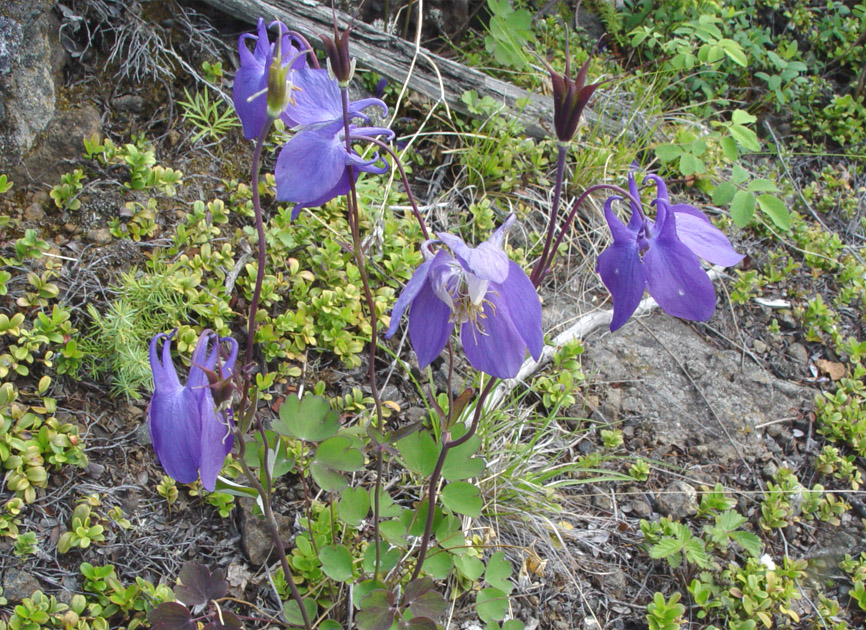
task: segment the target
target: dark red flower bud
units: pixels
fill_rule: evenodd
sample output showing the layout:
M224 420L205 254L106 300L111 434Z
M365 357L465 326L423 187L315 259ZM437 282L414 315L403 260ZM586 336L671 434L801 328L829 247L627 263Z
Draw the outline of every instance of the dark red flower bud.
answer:
M355 66L355 60L350 58L348 48L350 31L352 27L347 28L344 33L340 36L335 23L334 28L334 35L333 39L325 35L320 36L324 45L328 59L328 64L329 70L341 86L346 86L351 80L354 74Z
M570 52L566 43L566 66L563 74L556 73L550 65L543 59L540 59L549 72L553 88L554 112L554 128L559 140L564 143L568 142L573 138L579 124L582 112L596 89L603 83L601 82L586 85L587 73L590 61L588 60L580 69L575 78L570 78Z

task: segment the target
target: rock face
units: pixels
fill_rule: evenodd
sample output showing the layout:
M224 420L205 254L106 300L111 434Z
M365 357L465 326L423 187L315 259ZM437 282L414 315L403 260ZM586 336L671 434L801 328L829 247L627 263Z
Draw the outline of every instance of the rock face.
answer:
M40 133L44 131L54 116L56 105L56 85L64 60L64 54L57 37L58 23L51 11L54 4L53 0L13 0L0 3L0 172L11 173L20 163L21 159L34 145Z
M641 324L632 322L615 333L588 340L585 369L596 381L613 383L620 416L635 421L640 433L652 435L651 443L658 448L688 451L699 459L724 466L738 461L740 457L761 459L767 452L762 437L761 424L791 417L793 412L810 404L813 394L810 390L776 378L735 351L714 348L688 326L662 314L655 314Z

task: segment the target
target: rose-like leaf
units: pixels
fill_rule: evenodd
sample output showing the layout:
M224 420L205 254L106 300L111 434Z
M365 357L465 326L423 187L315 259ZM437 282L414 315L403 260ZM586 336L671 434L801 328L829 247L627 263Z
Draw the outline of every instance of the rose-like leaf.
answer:
M174 602L166 602L157 606L150 611L147 616L153 630L195 630L197 625L187 608L181 604Z
M209 601L221 598L226 594L228 585L224 578L224 573L222 569L217 569L212 573L206 566L193 563L187 563L182 567L179 577L180 583L174 589L174 593L177 599L188 606L192 607L204 605Z

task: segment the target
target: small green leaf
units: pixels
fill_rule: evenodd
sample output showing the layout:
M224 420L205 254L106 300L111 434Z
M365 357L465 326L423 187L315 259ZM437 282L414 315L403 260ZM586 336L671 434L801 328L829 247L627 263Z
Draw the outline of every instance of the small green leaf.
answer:
M735 140L729 136L725 136L721 138L720 143L724 156L729 160L733 162L739 159L739 152Z
M476 601L478 616L486 623L492 620L498 621L504 618L508 609L508 596L503 592L495 588L485 588L478 593Z
M424 430L412 434L400 440L397 444L397 449L407 468L420 476L429 477L432 473L435 466L439 450L432 436Z
M340 427L339 416L331 409L327 400L319 396L307 395L300 401L297 395L291 395L285 399L279 410L279 418L273 422L272 429L282 435L286 435L310 442L318 442L336 434Z
M454 556L454 565L463 576L473 582L480 578L484 571L484 563L478 558L465 553L463 556Z
M506 593L510 593L514 586L509 579L512 573L512 564L506 559L503 551L498 551L493 554L488 561L485 573L485 579L489 585Z
M732 112L732 119L733 123L740 125L746 125L751 124L757 121L757 118L753 115L744 110L737 109Z
M756 152L761 150L761 145L756 133L752 130L744 126L736 124L732 124L729 128L731 134L739 145L751 151Z
M446 457L442 472L442 476L449 481L455 481L480 476L485 468L484 460L473 456L480 446L482 440L475 434L464 443L457 447L450 449ZM462 424L454 427L452 434L453 439L461 438L465 433L466 429Z
M436 579L445 579L450 575L453 565L453 555L444 551L437 549L428 554L423 566L424 571Z
M737 542L747 553L753 557L758 557L760 554L762 546L761 539L756 535L750 532L740 531L735 531L730 534L731 539Z
M683 153L682 147L677 144L662 144L655 147L655 153L659 160L666 163L674 160L680 157Z
M316 483L324 490L328 492L337 492L347 487L348 483L343 475L318 462L313 461L310 465L309 469L312 476Z
M349 436L339 435L330 438L321 443L317 449L313 460L333 470L348 471L356 471L364 466L364 457L360 450L355 447L355 443Z
M739 190L735 195L731 203L730 212L734 223L739 227L745 227L751 222L755 209L755 196L750 192Z
M739 164L734 164L732 171L731 182L737 185L739 185L745 182L750 179L749 172Z
M366 489L362 487L356 488L345 488L338 505L338 513L341 519L350 526L357 527L368 514L370 507L370 498Z
M737 190L736 186L729 182L724 182L718 185L717 185L712 194L712 200L715 205L722 206L726 205L731 202Z
M678 168L681 173L685 176L706 173L706 167L702 160L690 153L683 153L680 157Z
M482 500L480 496L478 488L474 485L467 482L458 481L449 483L443 490L441 495L443 504L454 512L476 518L480 516L482 505Z
M780 228L786 231L790 230L792 222L790 214L784 203L780 199L773 195L767 194L758 195L757 201L763 212L768 215L775 224Z
M338 582L349 582L353 577L352 556L348 548L343 545L328 545L320 548L318 556L325 574L332 579Z
M286 622L290 625L304 627L304 620L299 607L294 599L290 599L284 606L283 611ZM310 620L314 620L317 612L317 603L311 599L304 599L303 602Z
M747 189L750 192L773 192L778 191L778 188L774 182L766 179L755 179L748 184Z

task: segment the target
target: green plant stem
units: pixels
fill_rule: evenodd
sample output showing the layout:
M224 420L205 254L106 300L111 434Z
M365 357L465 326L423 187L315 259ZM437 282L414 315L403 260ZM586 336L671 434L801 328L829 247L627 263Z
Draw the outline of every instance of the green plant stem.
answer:
M384 419L382 411L381 399L376 379L375 367L376 353L378 342L377 319L374 296L369 284L359 226L360 216L353 166L347 165L350 187L350 194L347 199L349 222L352 234L354 259L360 275L370 318L371 334L368 363L368 377L376 411L377 427L380 434L384 432ZM381 481L383 473L383 446L377 442L376 447L376 481L374 491L374 532L376 556L374 580L378 580L381 564L381 543L379 533ZM348 86L342 86L341 91L345 139L347 152L352 153L350 130Z
M239 445L238 460L250 483L263 499L262 503L265 519L282 567L286 581L289 587L292 597L298 606L304 622L305 630L313 630L303 599L294 582L293 575L290 569L282 540L280 536L277 523L271 506L270 497L245 460L245 450L246 446L241 432L235 427L236 437ZM267 441L263 447L267 452Z
M556 227L561 201L561 194L564 181L564 176L565 166L568 149L568 145L561 142L557 144L558 152L556 177L554 191L554 197L548 225L546 237L542 254L532 271L530 279L536 287L538 284L538 279L546 268L551 245Z
M445 460L450 449L455 448L463 444L475 435L482 415L484 402L498 379L491 378L477 399L472 422L466 433L462 436L454 440L448 440L450 430L443 431L443 445L428 484L428 509L424 532L422 536L417 559L410 581L417 579L426 557L432 532L432 527L434 519L437 490Z

